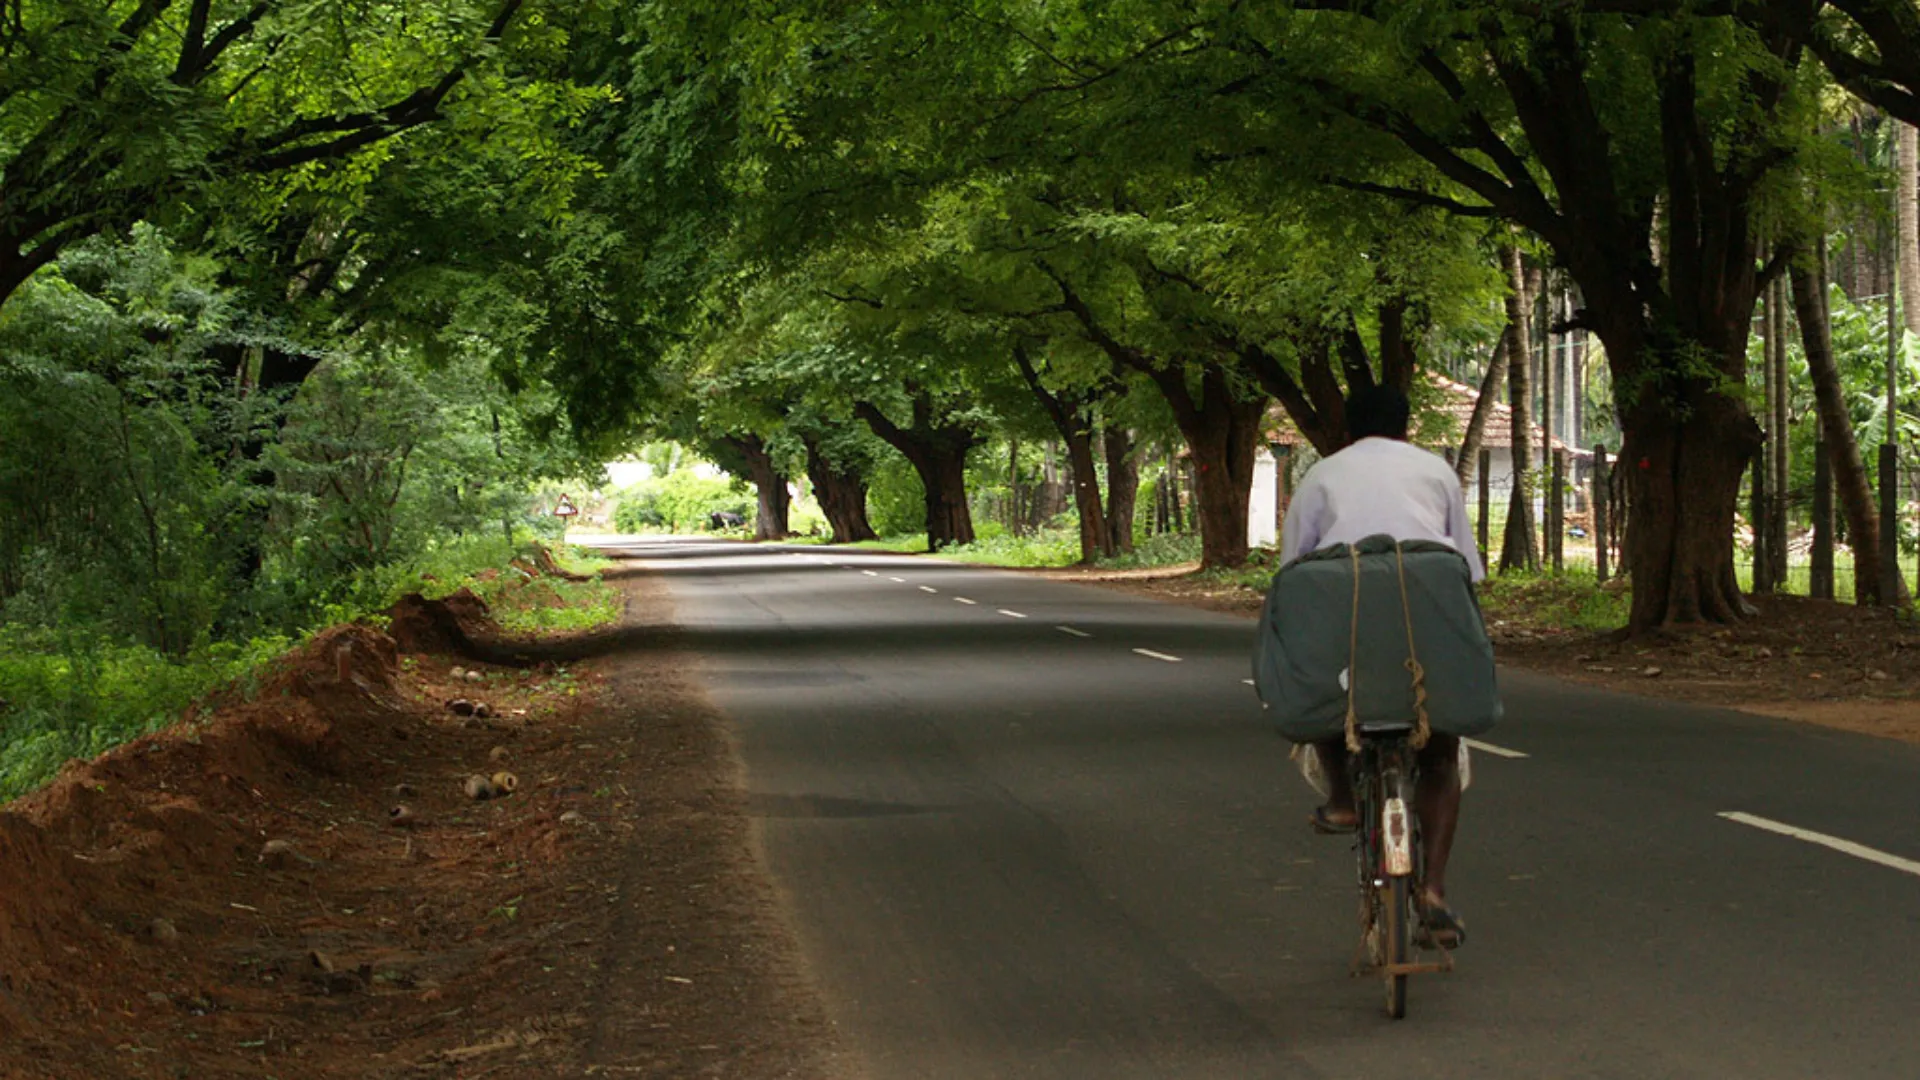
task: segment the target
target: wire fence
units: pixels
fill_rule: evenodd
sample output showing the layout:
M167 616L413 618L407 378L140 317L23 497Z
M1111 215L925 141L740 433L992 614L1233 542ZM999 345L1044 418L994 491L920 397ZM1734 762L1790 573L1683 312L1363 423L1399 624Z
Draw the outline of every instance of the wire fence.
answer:
M1769 497L1764 481L1756 504L1752 470L1741 485L1735 537L1735 570L1742 588L1802 596L1818 596L1818 531L1826 532L1830 549L1831 598L1852 603L1858 574L1879 575L1879 567L1859 567L1847 533L1847 522L1831 492L1821 497L1819 487L1831 483L1823 466L1805 471L1782 495ZM1533 541L1539 567L1552 572L1596 578L1601 564L1597 542L1604 524L1609 550L1605 564L1611 577L1621 576L1626 511L1607 471L1601 490L1594 487L1595 470L1608 468L1602 460L1569 459L1559 491L1559 550L1554 552L1547 523L1552 506L1547 483L1535 481L1537 493L1531 501ZM1498 571L1515 488L1512 474L1495 468L1483 480L1477 475L1466 492L1472 519L1491 573ZM1920 463L1900 461L1893 472L1897 546L1901 572L1911 589L1920 581ZM1824 514L1831 523L1826 530L1815 530L1816 517ZM1604 501L1610 516L1602 523L1597 510ZM1873 479L1875 504L1880 507L1878 476ZM1755 519L1763 522L1756 544ZM1768 526L1769 517L1785 522Z

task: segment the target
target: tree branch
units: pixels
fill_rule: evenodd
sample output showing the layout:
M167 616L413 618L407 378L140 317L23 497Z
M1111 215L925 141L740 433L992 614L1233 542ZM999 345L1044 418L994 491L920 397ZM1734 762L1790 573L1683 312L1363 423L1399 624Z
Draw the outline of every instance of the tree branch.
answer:
M1333 186L1357 192L1385 196L1416 205L1439 209L1458 216L1483 219L1501 217L1500 211L1493 206L1464 203L1447 197L1402 187L1331 177L1323 181Z

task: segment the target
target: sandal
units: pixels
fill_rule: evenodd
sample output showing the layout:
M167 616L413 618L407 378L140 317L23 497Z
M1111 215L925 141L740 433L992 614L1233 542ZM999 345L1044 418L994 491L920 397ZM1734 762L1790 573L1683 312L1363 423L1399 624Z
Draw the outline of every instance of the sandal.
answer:
M1343 822L1335 820L1331 815L1327 806L1319 806L1309 815L1309 824L1316 832L1327 835L1351 834L1358 829L1357 815L1352 822Z
M1451 907L1443 903L1427 903L1422 906L1420 914L1421 922L1418 944L1423 947L1450 950L1456 949L1463 945L1466 939L1466 929L1464 921Z

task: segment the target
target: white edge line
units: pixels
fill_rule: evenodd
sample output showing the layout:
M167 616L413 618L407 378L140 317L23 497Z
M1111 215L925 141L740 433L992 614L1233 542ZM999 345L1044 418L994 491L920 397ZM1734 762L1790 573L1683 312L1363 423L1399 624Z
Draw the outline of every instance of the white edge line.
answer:
M955 602L967 605L977 605L977 601L964 597L959 597L957 596L953 598Z
M1167 662L1182 662L1182 658L1142 648L1135 648L1131 650L1137 654L1150 658L1161 660Z
M1844 839L1800 828L1742 812L1720 812L1718 816L1731 821L1829 848L1836 851L1920 877L1920 862L1896 856Z
M1008 617L1019 619L1025 619L1029 617L1025 614L1007 609L998 609L998 613Z
M922 585L918 588L924 592L931 593L929 594L937 593L938 590L932 587Z
M1527 759L1529 754L1469 738L1464 738L1460 741L1471 748L1502 757L1512 759Z
M1062 625L1054 627L1059 631L1075 637L1084 639L1091 638L1093 635L1070 626Z

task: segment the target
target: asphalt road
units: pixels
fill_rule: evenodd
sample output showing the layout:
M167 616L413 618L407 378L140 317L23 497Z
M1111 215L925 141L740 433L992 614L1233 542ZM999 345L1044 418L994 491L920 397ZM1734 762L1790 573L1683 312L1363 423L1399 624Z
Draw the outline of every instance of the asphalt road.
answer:
M1376 980L1348 976L1357 934L1350 846L1304 827L1313 800L1247 686L1252 621L1009 573L856 551L671 541L625 545L666 575L692 646L706 657L712 697L734 720L766 853L832 1015L871 1078L1374 1077L1920 1077L1920 749L1739 714L1611 695L1509 670L1502 675L1509 719L1486 739L1524 758L1477 752L1451 885L1473 935L1453 975L1416 977L1407 1021L1385 1019ZM1863 845L1845 851L1722 816L1733 812Z

